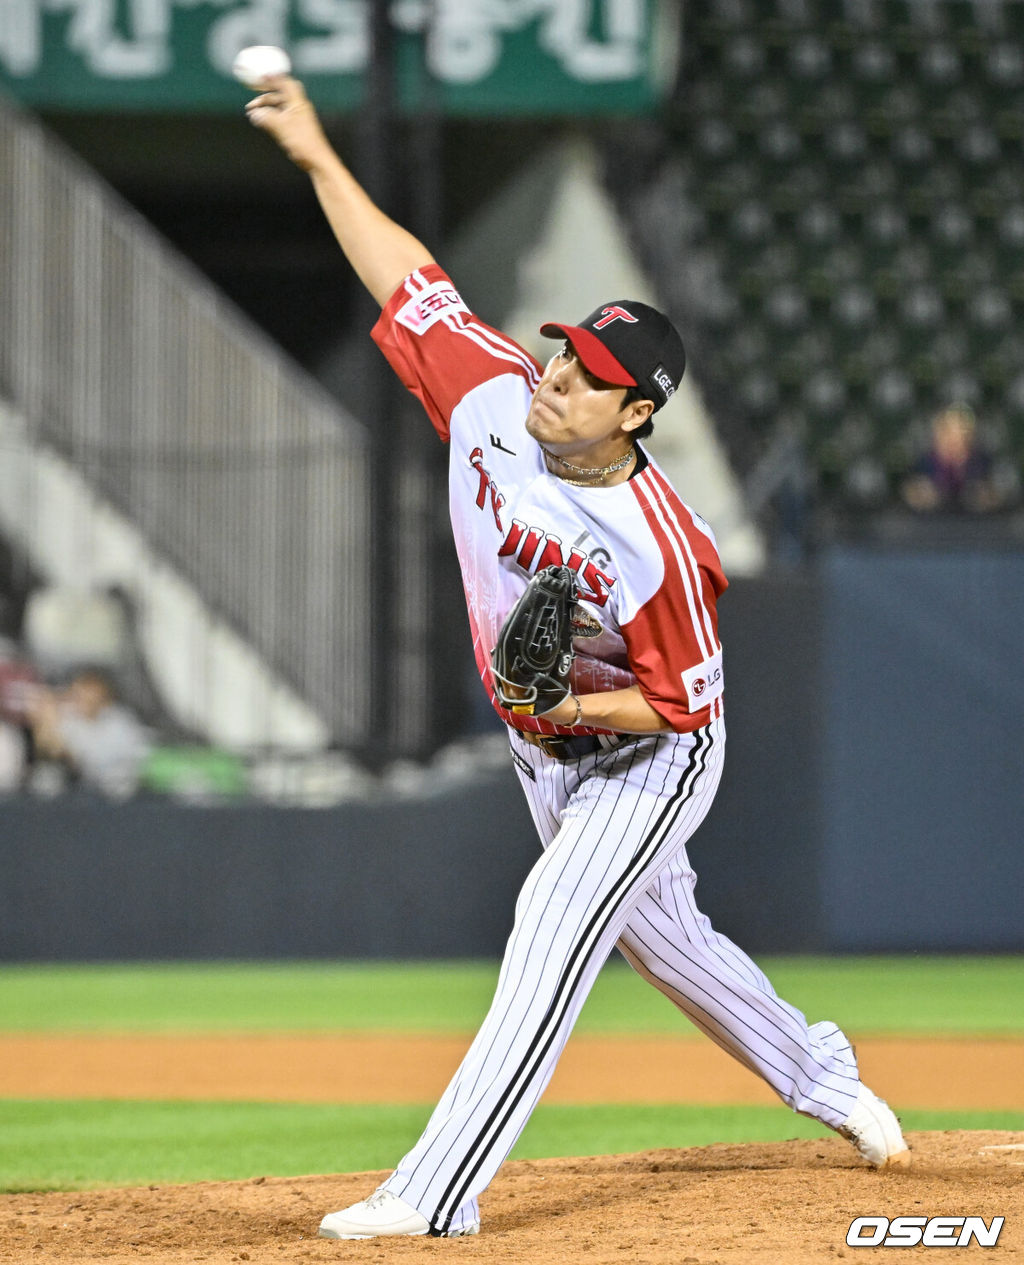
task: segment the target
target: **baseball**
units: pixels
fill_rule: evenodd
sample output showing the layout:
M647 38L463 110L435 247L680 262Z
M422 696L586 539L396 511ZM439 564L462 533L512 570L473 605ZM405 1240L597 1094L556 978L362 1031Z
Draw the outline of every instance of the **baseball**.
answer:
M288 74L291 69L290 58L284 50L275 46L251 46L241 50L235 58L232 68L234 78L248 87L254 89L261 87L264 79L268 77Z

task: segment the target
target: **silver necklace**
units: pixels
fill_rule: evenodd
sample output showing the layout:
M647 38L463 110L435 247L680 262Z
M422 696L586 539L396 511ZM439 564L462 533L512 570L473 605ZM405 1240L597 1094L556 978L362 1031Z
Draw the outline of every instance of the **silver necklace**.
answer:
M606 466L593 468L580 467L552 453L541 445L544 454L566 469L576 474L585 476L589 480L601 478L618 471L628 465L635 456L635 450L632 446L621 458ZM589 486L588 482L577 479L563 478L563 481L575 486Z

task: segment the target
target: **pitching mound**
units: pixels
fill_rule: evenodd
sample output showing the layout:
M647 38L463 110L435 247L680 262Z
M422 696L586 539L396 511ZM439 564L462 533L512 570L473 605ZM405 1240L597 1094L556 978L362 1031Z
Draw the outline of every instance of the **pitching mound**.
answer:
M480 1237L447 1241L420 1239L331 1242L315 1237L320 1216L368 1194L382 1174L351 1174L101 1191L0 1196L0 1260L116 1265L145 1258L155 1263L392 1261L424 1258L522 1265L642 1262L652 1265L691 1265L714 1262L732 1265L810 1265L872 1251L845 1245L849 1224L857 1216L945 1216L1006 1217L996 1260L1024 1259L1024 1133L946 1132L908 1134L915 1156L912 1170L877 1173L861 1165L841 1139L656 1151L637 1155L518 1162L506 1165L482 1201L484 1224Z

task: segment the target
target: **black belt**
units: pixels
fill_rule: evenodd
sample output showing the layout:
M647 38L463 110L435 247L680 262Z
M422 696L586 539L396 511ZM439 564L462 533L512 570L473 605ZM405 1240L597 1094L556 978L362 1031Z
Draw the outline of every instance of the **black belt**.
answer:
M530 744L538 747L548 756L562 762L577 760L603 749L605 745L597 735L543 735L530 732L518 731L522 739ZM615 735L617 742L624 742L632 739L635 735Z

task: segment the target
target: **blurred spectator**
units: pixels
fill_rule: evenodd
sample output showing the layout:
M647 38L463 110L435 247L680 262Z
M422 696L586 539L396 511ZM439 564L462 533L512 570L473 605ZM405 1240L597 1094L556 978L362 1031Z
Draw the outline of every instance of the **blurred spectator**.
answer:
M84 784L114 798L124 798L136 791L141 766L149 751L151 742L146 730L131 712L117 702L111 679L103 672L92 668L78 671L64 691L38 690L29 708L37 755L63 763Z
M921 456L904 482L901 490L904 502L912 509L919 512L950 511L985 513L1001 508L1004 498L994 474L992 457L978 442L973 411L965 405L954 404L940 411L932 421L930 446Z
M31 697L39 687L39 678L33 666L23 658L15 642L0 636L0 794L21 788L29 762L31 750L31 728L28 711Z

